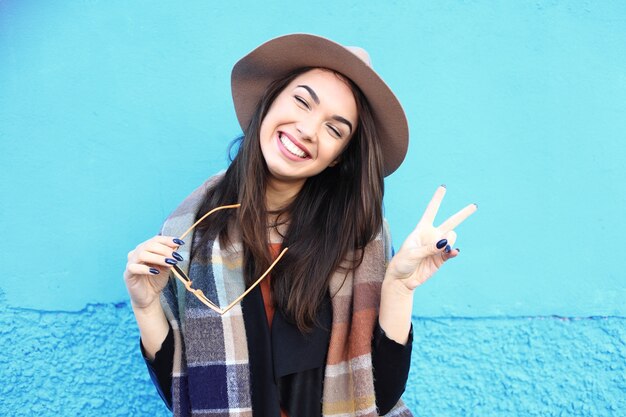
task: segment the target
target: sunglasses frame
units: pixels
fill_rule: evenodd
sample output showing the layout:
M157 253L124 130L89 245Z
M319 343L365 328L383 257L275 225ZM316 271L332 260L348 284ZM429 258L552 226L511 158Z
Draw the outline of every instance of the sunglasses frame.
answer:
M182 269L176 265L173 266L171 270L175 277L183 283L186 289L205 305L220 315L224 315L238 303L266 277L287 251L287 246L280 253L269 267L251 286L232 302L223 309L214 303L205 296L202 290L193 288L192 285L192 281ZM220 206L211 210L198 220L178 238L182 240L200 223L207 217L219 210L237 208L241 206L241 204L235 204L231 205Z

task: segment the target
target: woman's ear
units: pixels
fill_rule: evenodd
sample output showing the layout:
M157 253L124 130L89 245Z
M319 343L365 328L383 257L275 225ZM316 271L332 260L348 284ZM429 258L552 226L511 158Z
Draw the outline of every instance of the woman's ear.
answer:
M329 167L333 167L337 165L341 160L341 155L339 155L336 159L329 164Z

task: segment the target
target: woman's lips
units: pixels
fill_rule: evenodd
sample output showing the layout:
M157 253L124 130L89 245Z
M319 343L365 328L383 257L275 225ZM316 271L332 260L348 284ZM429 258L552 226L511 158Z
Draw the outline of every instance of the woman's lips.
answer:
M278 132L277 138L277 142L278 146L281 151L288 159L296 161L302 161L307 160L311 158L307 150L303 148L300 144L289 135L284 132Z

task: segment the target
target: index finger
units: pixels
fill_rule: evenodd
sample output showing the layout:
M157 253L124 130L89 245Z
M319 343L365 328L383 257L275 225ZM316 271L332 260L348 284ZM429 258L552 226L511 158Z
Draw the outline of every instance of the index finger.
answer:
M420 222L428 222L428 224L432 225L446 192L446 188L443 184L437 188L422 217Z
M470 204L455 214L451 216L441 224L438 228L444 233L448 232L454 229L464 221L472 214L477 210L477 204Z
M166 245L172 248L175 248L179 246L184 245L184 242L176 237L172 236L167 236L157 235L159 236L155 236L154 240L159 243Z

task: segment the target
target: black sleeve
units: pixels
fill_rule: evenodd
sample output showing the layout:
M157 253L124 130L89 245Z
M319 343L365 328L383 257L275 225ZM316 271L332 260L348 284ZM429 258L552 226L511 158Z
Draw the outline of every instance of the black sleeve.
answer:
M383 415L390 411L396 404L405 390L407 380L410 366L413 335L412 325L407 343L403 345L389 339L377 321L372 342L372 358L376 404L380 415Z
M162 399L165 403L168 409L172 410L172 397L171 392L174 351L174 340L172 327L169 325L169 331L159 351L155 354L155 358L151 361L147 359L145 351L140 338L140 348L152 381Z

